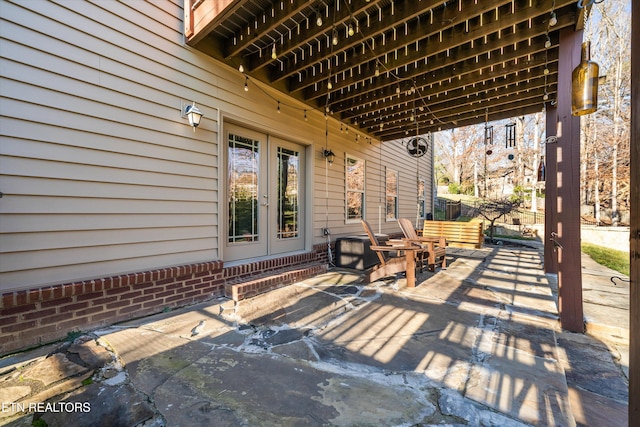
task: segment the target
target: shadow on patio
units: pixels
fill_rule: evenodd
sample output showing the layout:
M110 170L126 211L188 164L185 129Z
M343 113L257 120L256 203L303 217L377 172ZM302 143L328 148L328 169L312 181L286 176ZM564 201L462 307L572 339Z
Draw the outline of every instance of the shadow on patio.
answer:
M305 281L243 301L236 307L228 303L211 302L123 324L100 333L102 339L119 357L129 378L117 386L134 388L130 395L143 395L151 411L168 425L265 426L337 425L341 426L457 424L479 426L570 425L626 425L626 399L624 379L617 372L605 345L595 346L591 338L559 331L554 296L542 270L539 251L519 248L503 248L455 252L448 269L420 275L417 288L402 288L403 280L362 284L362 275L337 269ZM116 391L89 398L90 387L67 397L66 401L108 400ZM42 416L49 425L79 425L57 413ZM131 400L116 406L115 414L133 410ZM80 415L95 422L97 413Z

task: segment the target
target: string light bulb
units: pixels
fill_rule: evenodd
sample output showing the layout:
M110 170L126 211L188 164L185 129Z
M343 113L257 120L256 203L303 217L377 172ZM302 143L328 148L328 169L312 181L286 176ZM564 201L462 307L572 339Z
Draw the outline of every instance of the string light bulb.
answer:
M247 92L249 91L248 84L248 77L245 76L244 91Z
M332 36L332 43L334 46L338 45L338 43L339 41L337 32L334 28Z
M379 65L376 63L374 75L376 76L374 77L379 77L380 74Z
M546 49L550 48L552 43L551 42L549 35L547 33L546 38L546 40L544 45Z
M552 27L556 25L557 25L557 17L555 12L551 12L549 22L549 26Z
M277 59L277 55L275 43L274 43L272 47L272 51L271 56L273 60Z
M281 113L280 105L280 101L277 101L277 113Z
M244 69L243 64L240 64L238 68L238 69L240 73L244 73Z
M348 34L350 37L354 35L355 33L354 28L352 23L350 22L348 26Z
M317 18L316 23L318 27L322 26L323 24L323 22L321 14L319 9L318 8L317 14Z

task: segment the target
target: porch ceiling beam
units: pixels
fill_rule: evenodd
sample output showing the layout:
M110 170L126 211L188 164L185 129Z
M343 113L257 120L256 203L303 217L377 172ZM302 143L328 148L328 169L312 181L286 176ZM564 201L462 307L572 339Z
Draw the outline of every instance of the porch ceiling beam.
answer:
M274 60L268 55L261 54L257 49L267 47L269 43L264 42L265 35L275 32L278 27L283 26L287 27L286 23L299 13L306 17L304 10L321 8L335 6L334 2L328 5L322 1L317 1L311 7L308 3L295 8L275 12L269 27L260 30L260 33L249 34L241 45L235 46L227 53L226 58L241 55L246 50L255 50L249 55L245 59L249 73L271 64ZM278 56L285 56L291 55L296 50L304 46L317 43L326 44L328 22L319 27L311 21L307 30L291 32L278 47ZM346 26L353 16L372 8L372 3L376 6L378 2L367 2L363 0L353 0L350 8L342 7L331 18L331 27ZM273 84L297 72L298 71L290 71L281 75L279 72L275 71L270 79ZM425 5L420 5L419 9L423 9ZM325 20L330 19L325 16ZM435 0L431 1L436 4Z
M421 73L412 75L410 80L383 85L379 85L372 89L366 87L361 90L341 94L339 99L341 107L335 110L341 110L353 108L353 106L362 104L364 99L375 97L386 97L395 95L399 86L402 94L409 88L407 84L412 84L415 80L417 88L427 85L444 87L444 90L450 90L454 87L471 85L480 83L486 80L487 76L494 77L518 73L532 67L544 65L546 53L546 63L557 61L557 49L555 44L546 50L541 50L538 43L533 43L528 47L528 39L518 43L515 48L513 44L504 49L502 54L494 54L491 60L485 55L478 55L476 63L476 56L465 57L462 61L456 62L448 61L440 67ZM457 78L457 85L451 82L453 76ZM508 67L502 68L503 63L509 63ZM494 71L489 70L494 65ZM340 104L336 102L331 104Z
M398 106L391 108L382 108L365 113L359 113L351 116L341 115L342 119L350 123L358 123L363 126L375 119L385 118L390 121L394 120L409 120L412 115L416 120L439 121L448 115L462 111L484 111L484 104L512 95L517 96L527 92L539 93L539 104L544 102L544 93L548 95L549 101L553 101L557 79L556 75L536 76L531 73L530 77L523 81L516 81L507 85L490 82L478 87L478 91L472 92L467 92L460 90L456 90L438 97L432 97L431 100L419 99L406 105Z
M500 104L499 108L488 107L488 111L489 121L493 121L505 119L522 115L531 114L541 111L541 104L535 98L514 100ZM454 118L449 117L447 121L439 122L433 125L426 123L418 124L419 134L439 131L477 124L484 121L484 113L480 119L474 114L472 115L461 115ZM409 136L416 135L416 125L401 129L395 129L390 132L386 131L376 132L375 137L385 141L407 138ZM410 133L407 135L406 130Z
M400 40L388 43L378 56L367 49L364 54L354 54L349 56L347 60L329 69L325 67L311 78L290 79L289 86L290 93L305 89L305 98L309 99L313 96L320 96L327 91L326 84L316 87L316 83L327 79L331 76L345 76L337 81L332 90L338 90L344 87L359 86L366 86L367 80L374 76L375 60L381 57L384 52L394 52L407 50L404 55L389 58L385 66L380 70L381 76L388 70L394 72L405 67L414 71L403 73L391 84L423 73L435 64L439 66L440 55L457 62L480 55L545 34L548 30L546 15L530 20L530 7L511 15L507 15L496 21L490 22L464 33L464 24L454 33L452 26L442 31L449 37L440 41L440 31L435 31L426 36L420 32L420 38L404 37ZM554 29L575 25L575 17L563 14ZM503 34L504 30L512 30L516 25L516 33ZM417 51L413 45L417 40L421 47ZM551 7L553 0L542 0ZM475 47L469 48L472 39Z
M390 10L390 5L381 10L382 20L375 19L371 24L352 37L341 39L339 50L324 44L319 54L297 64L290 64L281 71L275 71L272 75L272 81L278 81L308 71L309 67L317 66L344 52L352 51L353 55L348 55L352 58L344 67L353 68L364 60L371 61L378 57L383 56L384 52L393 52L437 34L451 30L460 23L504 5L512 4L510 0L501 0L498 6L486 4L485 5L475 4L474 0L463 0L462 12L458 13L454 18L446 18L452 15L451 10L458 7L454 4L448 7L441 8L442 2L432 0L427 3L417 2L404 2L394 6L394 14ZM422 24L417 17L433 10L433 17L430 23ZM400 38L386 40L388 35L395 32L403 33ZM368 45L364 55L356 57L355 52L361 50L363 44ZM295 91L306 87L291 83L290 90ZM376 50L372 44L375 39L375 46L384 46ZM379 54L371 52L377 50ZM300 43L297 47L304 45Z

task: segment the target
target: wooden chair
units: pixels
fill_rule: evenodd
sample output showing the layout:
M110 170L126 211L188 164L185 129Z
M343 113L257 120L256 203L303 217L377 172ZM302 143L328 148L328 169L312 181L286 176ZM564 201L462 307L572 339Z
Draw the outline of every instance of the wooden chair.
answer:
M430 237L419 236L412 223L409 219L405 218L398 219L398 223L405 237L405 240L414 244L421 245L425 250L417 253L421 264L425 263L425 258L429 271L434 271L439 259L440 259L441 268L446 268L446 239L442 236L436 238Z
M392 241L387 245L381 245L375 235L368 221L362 220L362 225L370 240L371 248L376 254L380 262L376 265L368 269L365 274L365 279L369 282L371 282L406 271L406 258L398 253L402 250L393 247L394 242L404 246L406 244L401 241ZM392 252L396 252L395 258L388 255Z

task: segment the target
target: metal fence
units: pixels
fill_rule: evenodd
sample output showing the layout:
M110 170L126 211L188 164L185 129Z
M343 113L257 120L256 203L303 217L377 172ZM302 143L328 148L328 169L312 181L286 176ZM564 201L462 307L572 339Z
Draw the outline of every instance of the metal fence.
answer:
M460 201L454 201L446 199L437 198L435 202L435 206L433 219L438 220L455 220L461 216L465 217L474 218L479 216L479 211L478 207L482 202L463 203ZM499 220L498 222L517 225L525 225L544 224L546 214L538 212L532 212L521 209L516 209Z
M466 203L441 198L436 198L434 208L433 219L438 220L455 220L460 217L474 218L480 216L478 206L483 202L479 201ZM515 209L514 211L500 218L497 222L505 224L520 225L533 225L545 223L545 212L534 212L524 209ZM581 216L581 225L592 225L609 226L612 224L603 221L599 224L596 223L594 218L587 216Z
M460 217L461 213L462 201L454 201L446 199L437 198L435 201L434 212L433 219L438 220L454 220Z

